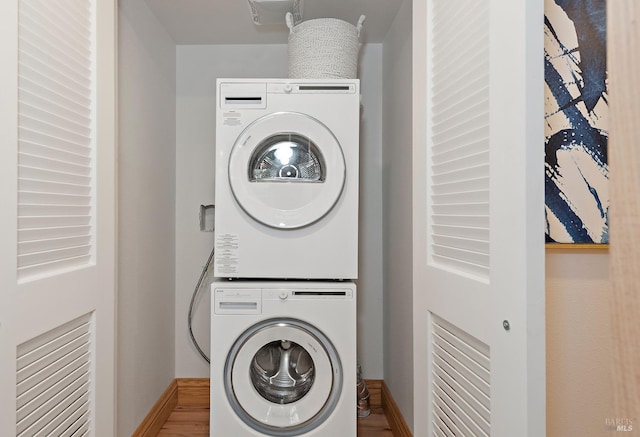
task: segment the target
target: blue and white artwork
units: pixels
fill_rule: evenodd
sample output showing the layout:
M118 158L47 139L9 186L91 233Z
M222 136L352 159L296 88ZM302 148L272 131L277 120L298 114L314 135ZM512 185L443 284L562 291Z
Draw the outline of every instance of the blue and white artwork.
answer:
M607 125L608 107L606 56L606 0L545 0L545 184L546 241L561 243L608 243L608 221L609 201L607 151L608 129Z

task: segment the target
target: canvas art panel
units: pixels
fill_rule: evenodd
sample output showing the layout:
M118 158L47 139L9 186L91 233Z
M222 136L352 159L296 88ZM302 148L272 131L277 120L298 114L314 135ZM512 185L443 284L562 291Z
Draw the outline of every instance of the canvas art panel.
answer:
M552 243L608 243L609 177L607 158L608 129L607 124L608 103L606 57L606 0L545 0L545 45L545 195L546 241Z

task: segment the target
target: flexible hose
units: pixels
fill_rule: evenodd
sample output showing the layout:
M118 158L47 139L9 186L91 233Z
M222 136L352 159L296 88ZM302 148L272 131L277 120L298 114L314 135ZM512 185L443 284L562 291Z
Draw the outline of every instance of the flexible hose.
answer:
M204 266L198 281L194 290L192 296L189 308L188 317L188 329L191 340L193 344L199 353L206 362L210 364L210 359L202 349L198 343L194 335L192 327L192 321L193 311L194 305L202 284L203 280L206 276L211 264L212 258L213 260L215 250L215 246L214 246Z

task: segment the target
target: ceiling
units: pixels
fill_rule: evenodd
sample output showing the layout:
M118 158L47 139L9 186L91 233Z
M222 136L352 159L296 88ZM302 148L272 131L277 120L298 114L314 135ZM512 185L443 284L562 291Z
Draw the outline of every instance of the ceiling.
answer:
M287 42L288 29L285 25L267 25L257 26L253 24L247 0L145 0L177 44L283 44ZM303 0L303 20L319 18L338 18L356 24L360 15L366 16L361 36L362 43L381 43L390 27L403 0Z

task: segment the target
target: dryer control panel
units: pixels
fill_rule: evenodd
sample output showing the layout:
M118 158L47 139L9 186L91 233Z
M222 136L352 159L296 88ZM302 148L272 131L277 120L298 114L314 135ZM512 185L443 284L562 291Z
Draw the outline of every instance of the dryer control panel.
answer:
M267 89L267 84L263 82L261 83L232 83L221 83L219 90L219 99L220 108L224 110L229 109L264 109L267 105L266 97Z
M356 91L356 86L352 83L324 83L320 82L314 83L277 82L276 82L269 82L267 85L267 93L274 94L320 94L324 93L333 94L354 94Z
M237 109L265 109L267 106L267 94L353 94L357 92L355 83L298 83L286 81L279 82L271 81L269 82L245 82L241 83L233 82L221 82L219 88L219 105L222 110Z

